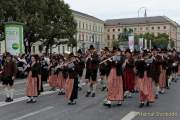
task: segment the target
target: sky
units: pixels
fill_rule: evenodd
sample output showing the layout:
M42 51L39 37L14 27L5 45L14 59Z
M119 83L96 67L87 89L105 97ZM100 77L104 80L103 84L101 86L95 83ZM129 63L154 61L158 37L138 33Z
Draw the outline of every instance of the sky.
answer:
M147 10L147 16L166 16L180 24L180 0L64 0L65 2L69 4L71 9L85 13L96 17L103 20L112 19L127 18L138 17L138 9L139 11L140 18L144 16L144 9L140 9L141 7L145 7Z

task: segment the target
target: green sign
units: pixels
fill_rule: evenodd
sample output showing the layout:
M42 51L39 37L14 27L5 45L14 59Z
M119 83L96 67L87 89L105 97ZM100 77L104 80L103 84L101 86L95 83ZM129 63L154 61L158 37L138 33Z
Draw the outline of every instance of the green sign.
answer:
M23 34L23 25L19 23L6 23L5 28L5 36L6 36L5 38L6 42L5 40L6 46L6 51L11 53L13 55L17 55L21 53L24 53L24 49Z

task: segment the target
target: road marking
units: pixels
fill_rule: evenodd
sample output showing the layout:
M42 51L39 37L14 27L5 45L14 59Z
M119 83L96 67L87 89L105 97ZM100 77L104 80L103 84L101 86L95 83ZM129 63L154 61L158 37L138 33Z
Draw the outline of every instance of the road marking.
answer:
M125 116L120 120L132 120L140 113L138 112L132 111L130 112Z
M6 106L11 104L15 103L26 100L29 98L25 96L23 97L22 97L14 99L14 101L12 102L6 103L8 102L0 102L0 107ZM41 96L52 94L58 92L56 91L48 91L41 93L40 97Z
M33 116L40 113L47 111L54 108L53 106L48 106L50 107L46 107L37 111L29 113L20 117L13 119L11 120L22 120L31 116Z

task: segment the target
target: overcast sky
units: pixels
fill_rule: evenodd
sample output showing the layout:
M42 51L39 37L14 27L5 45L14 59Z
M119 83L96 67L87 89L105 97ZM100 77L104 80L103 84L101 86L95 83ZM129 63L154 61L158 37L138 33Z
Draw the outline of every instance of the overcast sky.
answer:
M90 15L92 15L103 20L109 19L120 18L126 18L137 17L138 15L138 9L142 7L146 7L147 9L147 16L162 16L160 15L166 16L172 19L180 24L180 0L63 0L70 5L71 9L86 13ZM144 16L144 12L143 8L140 12L140 16Z

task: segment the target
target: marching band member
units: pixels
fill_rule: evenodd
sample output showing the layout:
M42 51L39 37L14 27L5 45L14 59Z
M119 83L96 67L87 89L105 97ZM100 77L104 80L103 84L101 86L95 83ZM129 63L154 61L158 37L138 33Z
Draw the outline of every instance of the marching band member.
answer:
M106 88L106 83L109 71L110 68L108 62L109 61L105 62L99 65L99 69L101 81L102 88L101 91L104 91ZM101 59L100 57L101 61L102 61L108 58L109 56L108 57L109 51L109 50L106 46L104 49L104 53L101 53L102 55Z
M178 71L177 75L180 76L180 53L178 56Z
M131 54L130 49L128 49L125 51L126 57L126 59L123 65L124 69L123 77L124 89L125 93L124 94L125 97L131 97L131 92L132 92L134 91L135 79L134 65L134 61L132 57L132 52Z
M69 101L68 103L69 105L73 105L76 104L75 98L76 100L78 96L78 75L76 70L77 64L78 66L77 60L74 59L76 59L74 55L73 54L72 52L69 56L68 60L71 61L65 65L66 69L67 69L68 77L65 84L65 93L66 97Z
M62 57L60 58L59 59L59 63L58 61L59 65L57 67L57 75L58 73L57 80L57 87L59 90L58 96L59 95L65 95L65 81L66 83L65 76L65 71L64 66L61 65L65 63L63 62L65 62L63 57Z
M151 69L153 60L148 58L146 61L144 57L143 59L143 55L140 55L140 57L138 61L136 63L137 77L138 79L137 84L138 82L139 94L140 104L139 106L140 108L144 106L144 105L146 101L146 106L149 106L149 104L154 102L155 101L154 96L153 90L152 79Z
M31 59L32 63L29 65L28 66L28 72L29 70L27 80L26 93L29 98L27 102L28 103L35 103L36 101L35 96L36 98L39 94L40 89L41 91L41 80L40 67L40 63L38 61L39 57L38 59L38 55L35 55L31 57Z
M83 73L85 66L85 62L83 54L81 50L79 49L77 53L77 56L80 61L78 64L77 68L78 78L79 84L78 87L79 85L79 90L81 90L84 83L83 77Z
M48 64L45 60L43 56L42 55L40 63L41 67L41 83L42 81L41 87L42 91L41 91L42 93L44 89L43 88L43 82L47 82L48 76Z
M113 55L112 60L110 63L110 72L108 76L107 82L107 86L108 92L107 90L107 95L104 105L110 107L111 107L112 102L117 102L118 107L119 106L122 104L123 98L123 86L122 73L123 75L122 68L123 60L120 55L121 55L121 53L119 50L118 52L116 48L113 49L113 53L114 57Z
M57 63L55 57L56 56L53 56L50 63L49 68L49 76L48 80L49 86L52 88L50 89L54 91L55 89L56 91L57 83L57 78L58 80L57 76L58 78L57 74L57 70L56 66L57 68Z
M157 99L159 94L160 88L159 87L159 83L160 69L160 63L161 57L162 56L158 55L158 51L155 49L153 49L152 54L153 54L151 58L152 60L153 58L152 69L151 67L152 77L153 82L154 81L156 89L156 94L155 98Z
M6 102L11 102L13 101L14 89L14 81L16 76L17 70L17 66L14 60L13 59L12 55L10 53L6 53L4 57L5 57L5 60L2 65L3 65L2 68L1 74L2 76L2 84L5 91L6 97L5 103Z
M161 55L160 60L161 58L160 63L160 72L159 81L159 85L160 91L159 92L160 94L164 94L166 85L166 62L164 56L164 55L162 52Z
M176 82L177 82L177 78L176 80L178 69L178 58L175 48L172 53L173 64L172 65L172 73L173 81Z
M99 59L97 54L93 45L91 45L89 51L90 53L86 60L86 79L90 80L88 82L88 89L86 95L86 97L90 97L89 96L92 92L92 97L95 97L97 81L97 75L98 69Z

